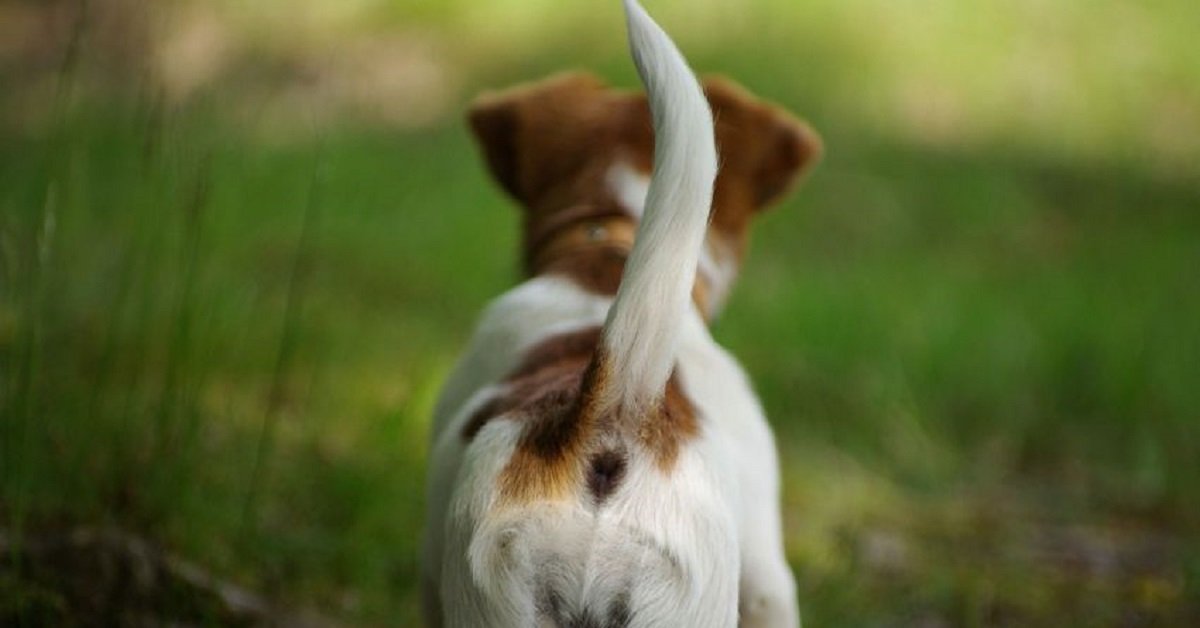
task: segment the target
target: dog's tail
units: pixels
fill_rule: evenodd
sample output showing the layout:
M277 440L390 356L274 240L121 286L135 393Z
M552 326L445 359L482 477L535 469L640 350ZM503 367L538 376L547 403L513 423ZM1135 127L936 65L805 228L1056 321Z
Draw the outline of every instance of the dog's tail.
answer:
M616 298L604 326L602 348L597 365L601 379L593 400L605 411L640 412L660 400L675 363L676 348L687 309L707 228L717 163L713 118L704 92L675 44L635 0L624 0L632 55L649 97L655 135L654 165L644 211Z

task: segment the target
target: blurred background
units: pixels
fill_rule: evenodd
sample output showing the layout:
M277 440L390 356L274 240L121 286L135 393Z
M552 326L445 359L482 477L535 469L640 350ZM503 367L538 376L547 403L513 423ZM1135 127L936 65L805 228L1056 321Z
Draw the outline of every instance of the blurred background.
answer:
M0 0L0 625L249 625L265 623L417 626L416 564L430 406L485 303L518 281L517 211L489 180L461 119L474 94L570 68L591 69L618 86L635 87L619 3L576 0ZM1200 626L1200 50L1196 1L996 0L646 0L701 73L723 73L810 121L826 138L827 158L798 193L760 221L741 283L713 333L746 364L775 427L782 455L787 541L808 626Z

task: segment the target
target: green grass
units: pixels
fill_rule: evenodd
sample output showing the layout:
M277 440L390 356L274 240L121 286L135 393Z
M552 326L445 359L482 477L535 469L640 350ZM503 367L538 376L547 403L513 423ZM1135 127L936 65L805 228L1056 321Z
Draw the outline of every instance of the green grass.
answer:
M798 195L762 218L742 280L714 334L746 364L776 429L783 457L789 549L809 625L859 626L941 622L951 625L1195 625L1200 615L1200 214L1199 141L1178 109L1195 111L1200 65L1178 28L1190 5L1165 3L1131 17L1112 5L1080 23L1084 3L1066 3L1048 18L1032 5L962 12L947 6L912 15L865 3L763 4L721 33L704 35L721 10L708 6L681 34L699 68L726 72L808 117L826 135L828 158ZM461 97L430 125L406 131L349 116L295 129L281 141L268 116L231 115L245 77L235 77L181 106L125 89L64 97L44 123L5 127L0 145L0 510L6 530L38 531L66 524L109 524L135 531L233 581L353 624L413 625L428 412L483 304L515 282L517 213L488 180L458 116ZM492 58L513 35L486 29L457 4L414 4L388 19L423 19L432 32L479 34L461 54L462 98L478 89L582 64L629 86L633 80L619 40L587 34L598 13L571 2L553 21L567 32ZM1006 54L1031 13L1063 26L1065 44L1036 28L1025 45L1070 59L1059 71L1071 94L1021 108L1022 75ZM20 607L65 614L45 583L17 570L0 579L0 618ZM1126 36L1148 45L1136 68L1106 82L1104 72L1123 57L1104 48L1103 27L1125 19L1146 27ZM518 34L548 28L534 12L512 14Z

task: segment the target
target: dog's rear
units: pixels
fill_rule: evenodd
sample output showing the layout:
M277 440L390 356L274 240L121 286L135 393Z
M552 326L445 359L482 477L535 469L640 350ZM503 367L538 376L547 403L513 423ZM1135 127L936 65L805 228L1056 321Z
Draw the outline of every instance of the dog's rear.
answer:
M631 50L649 94L657 145L645 213L617 295L601 331L585 362L575 362L580 378L553 392L554 404L501 406L475 412L481 424L464 453L450 503L440 567L442 620L449 626L523 627L728 626L736 623L738 586L737 538L724 484L708 458L720 454L701 446L680 448L680 440L696 435L693 413L672 374L707 225L717 161L711 113L703 91L671 41L633 0L626 1Z
M509 420L492 420L475 437L463 463L464 478L452 500L442 585L443 613L449 626L524 627L731 626L737 611L737 541L729 513L700 453L664 461L659 440L677 430L680 412L666 396L708 220L716 167L713 124L706 97L673 44L633 0L626 1L632 53L650 96L658 148L644 216L619 291L577 388L564 390L560 406Z
M702 90L674 45L633 0L626 0L631 49L649 96L610 90L594 77L573 73L481 97L471 108L469 119L495 180L524 208L525 267L531 277L490 304L435 410L422 575L427 623L431 628L695 626L794 628L798 623L794 584L783 550L776 455L770 428L740 366L710 336L705 323L719 311L737 273L752 216L778 201L820 153L820 139L803 123L723 79L709 79ZM714 137L721 145L723 168L718 172Z

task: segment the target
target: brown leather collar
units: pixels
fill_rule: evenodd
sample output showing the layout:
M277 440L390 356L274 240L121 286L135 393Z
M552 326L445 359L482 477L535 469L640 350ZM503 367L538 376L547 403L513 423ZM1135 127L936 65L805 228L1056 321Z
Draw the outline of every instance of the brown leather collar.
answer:
M561 259L589 251L614 250L627 254L632 250L638 222L626 214L595 215L594 213L570 222L558 221L555 229L543 231L542 237L531 243L528 261L532 275L538 275ZM693 300L707 320L709 315L708 304L709 282L698 269L692 293ZM588 208L582 207L564 210L565 217L581 213Z

